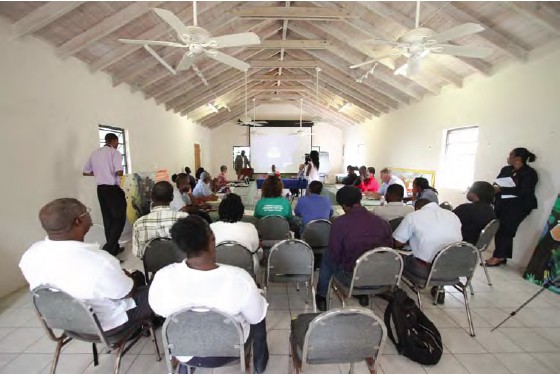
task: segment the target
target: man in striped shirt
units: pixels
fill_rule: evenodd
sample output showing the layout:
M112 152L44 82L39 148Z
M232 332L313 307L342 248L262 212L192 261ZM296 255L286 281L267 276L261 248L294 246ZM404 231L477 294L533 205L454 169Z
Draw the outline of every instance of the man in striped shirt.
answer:
M152 198L151 213L139 218L133 225L133 233L132 250L133 254L140 258L143 258L146 243L152 239L160 237L170 237L170 229L177 220L188 216L186 212L175 211L170 208L169 205L173 199L173 187L168 181L162 181L155 184L153 188L151 198Z

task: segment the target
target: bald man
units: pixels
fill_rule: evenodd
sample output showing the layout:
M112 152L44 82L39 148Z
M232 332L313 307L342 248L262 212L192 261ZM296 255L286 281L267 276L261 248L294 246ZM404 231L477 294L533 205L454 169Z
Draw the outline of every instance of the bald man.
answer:
M97 244L84 243L84 237L92 225L89 209L76 199L70 198L62 198L50 202L40 210L39 217L42 227L48 234L47 238L32 245L24 254L19 265L22 272L32 290L41 285L51 285L90 305L96 313L103 330L110 334L117 333L128 327L128 325L147 318L153 315L148 303L148 287L140 286L137 275L142 273L135 272L131 274L121 269L119 260L100 248Z

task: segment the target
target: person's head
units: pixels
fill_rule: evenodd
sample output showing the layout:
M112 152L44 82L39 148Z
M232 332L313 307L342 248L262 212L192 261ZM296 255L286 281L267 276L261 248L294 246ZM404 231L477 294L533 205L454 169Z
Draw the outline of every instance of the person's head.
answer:
M244 156L245 155L245 151L243 149L241 152L241 156Z
M278 197L282 195L283 185L281 179L274 175L269 175L264 182L262 188L262 197L269 198Z
M220 172L224 173L227 172L227 166L223 165L221 165L220 168Z
M173 186L169 182L165 181L162 181L155 183L151 193L152 205L154 206L169 205L173 199Z
M309 184L308 189L309 193L312 194L317 194L317 195L321 194L323 186L323 184L319 181L313 181Z
M337 204L341 205L344 211L346 212L350 209L356 205L359 205L362 198L362 194L360 190L356 187L352 186L345 186L338 190L336 194L336 198Z
M427 199L417 199L414 206L415 210L419 210L426 205L433 202Z
M117 135L113 133L107 133L105 136L105 140L106 144L116 149L118 147L118 143L119 143Z
M413 193L420 193L425 190L429 189L433 189L432 186L431 188L427 179L422 177L418 177L413 180Z
M234 223L239 221L243 218L244 210L244 206L241 199L239 195L232 193L226 195L219 205L219 220L221 221Z
M368 167L368 172L369 172L371 176L374 176L375 175L375 171L376 171L374 167Z
M73 198L61 198L52 201L42 207L39 213L39 219L44 230L47 232L49 239L58 241L65 240L70 240L83 241L86 234L92 225L92 220L89 214L90 210L78 200Z
M201 174L206 170L202 167L201 167L196 170L195 175L196 179L200 179Z
M362 165L359 169L359 173L361 177L365 179L369 178L369 174L366 166Z
M184 173L179 173L175 181L177 188L179 191L184 192L188 192L190 189L190 184L188 175Z
M309 153L309 157L314 166L318 169L319 169L319 152L315 150L313 150Z
M391 179L392 173L391 169L387 168L383 168L380 172L380 180L381 178L382 182L389 183L390 179Z
M173 174L171 177L172 182L175 183L176 183L177 176L178 176L177 174Z
M525 148L514 148L509 154L507 161L508 165L514 166L516 169L524 165L528 162L534 162L536 159L536 155L529 151Z
M467 194L467 199L472 202L481 202L489 204L493 202L495 194L495 190L491 184L485 181L475 181L472 185Z
M199 180L206 184L211 182L211 175L207 171L203 171L200 175L200 176Z
M189 175L193 172L191 171L190 166L189 168L188 166L184 168L186 174Z
M195 215L189 215L188 217L177 220L170 230L171 238L176 244L178 248L186 254L187 260L199 257L205 257L207 260L215 262L215 237L208 223L202 217Z
M354 171L353 167L352 165L348 165L347 168L347 172L350 173Z
M402 202L402 201L404 197L404 188L399 184L392 184L387 187L385 196L385 200L388 202Z
M273 173L276 172L276 166L274 164L271 166L271 170Z

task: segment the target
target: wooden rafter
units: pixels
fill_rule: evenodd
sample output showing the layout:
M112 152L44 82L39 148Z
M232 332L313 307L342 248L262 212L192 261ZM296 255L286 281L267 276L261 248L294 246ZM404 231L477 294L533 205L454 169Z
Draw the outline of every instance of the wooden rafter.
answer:
M48 25L71 11L75 9L83 3L83 1L71 1L67 2L48 2L44 5L34 10L30 13L13 24L12 27L16 38L32 33Z
M327 49L332 46L331 42L327 40L266 40L261 42L261 44L252 46L249 46L246 48L271 49Z
M324 8L305 7L301 7L239 7L231 11L231 14L238 17L249 19L272 19L305 20L311 20L334 21L346 18L355 18L356 16L342 10L336 10Z
M546 2L540 1L510 1L502 3L523 16L538 24L550 32L560 37L560 14L546 4Z
M315 60L297 61L285 61L263 60L253 60L249 62L252 68L313 68L318 67L319 61Z

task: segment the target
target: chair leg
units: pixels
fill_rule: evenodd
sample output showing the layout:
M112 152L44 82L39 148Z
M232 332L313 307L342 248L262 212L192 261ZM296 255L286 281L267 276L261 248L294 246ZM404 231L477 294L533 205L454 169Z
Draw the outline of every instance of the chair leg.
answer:
M62 336L57 342L56 350L55 351L53 361L51 367L50 374L55 374L57 365L59 360L60 355L64 340L64 336Z
M417 296L418 306L420 310L423 310L422 305L421 297L420 295L420 291L419 289L415 284L413 288L416 293Z
M474 295L474 290L472 284L473 283L470 283L468 284L471 296Z
M370 309L373 311L371 312L375 312L374 310L374 306L373 299L374 301L374 296L375 295L371 294L367 296L369 296L369 303Z
M483 252L479 252L480 260L482 264L483 268L484 269L487 280L489 286L492 286L491 278L490 277L487 267L486 263L483 258L482 253Z
M161 361L161 356L157 340L154 329L152 324L150 322L149 326L150 334L151 334L152 342L153 342L156 354L156 361Z
M349 374L354 374L354 368L355 364L352 362L350 365Z
M122 358L125 346L126 346L126 341L123 341L119 346L117 352L117 357L114 366L114 374L119 374Z
M96 343L92 343L92 347L93 359L94 366L98 366L99 362L98 356L98 352L97 348Z
M464 295L465 306L470 332L470 334L473 338L475 335L474 328L471 314L467 291L466 286L462 287L463 297Z
M300 289L299 282L297 282L296 285L296 289L299 293Z

